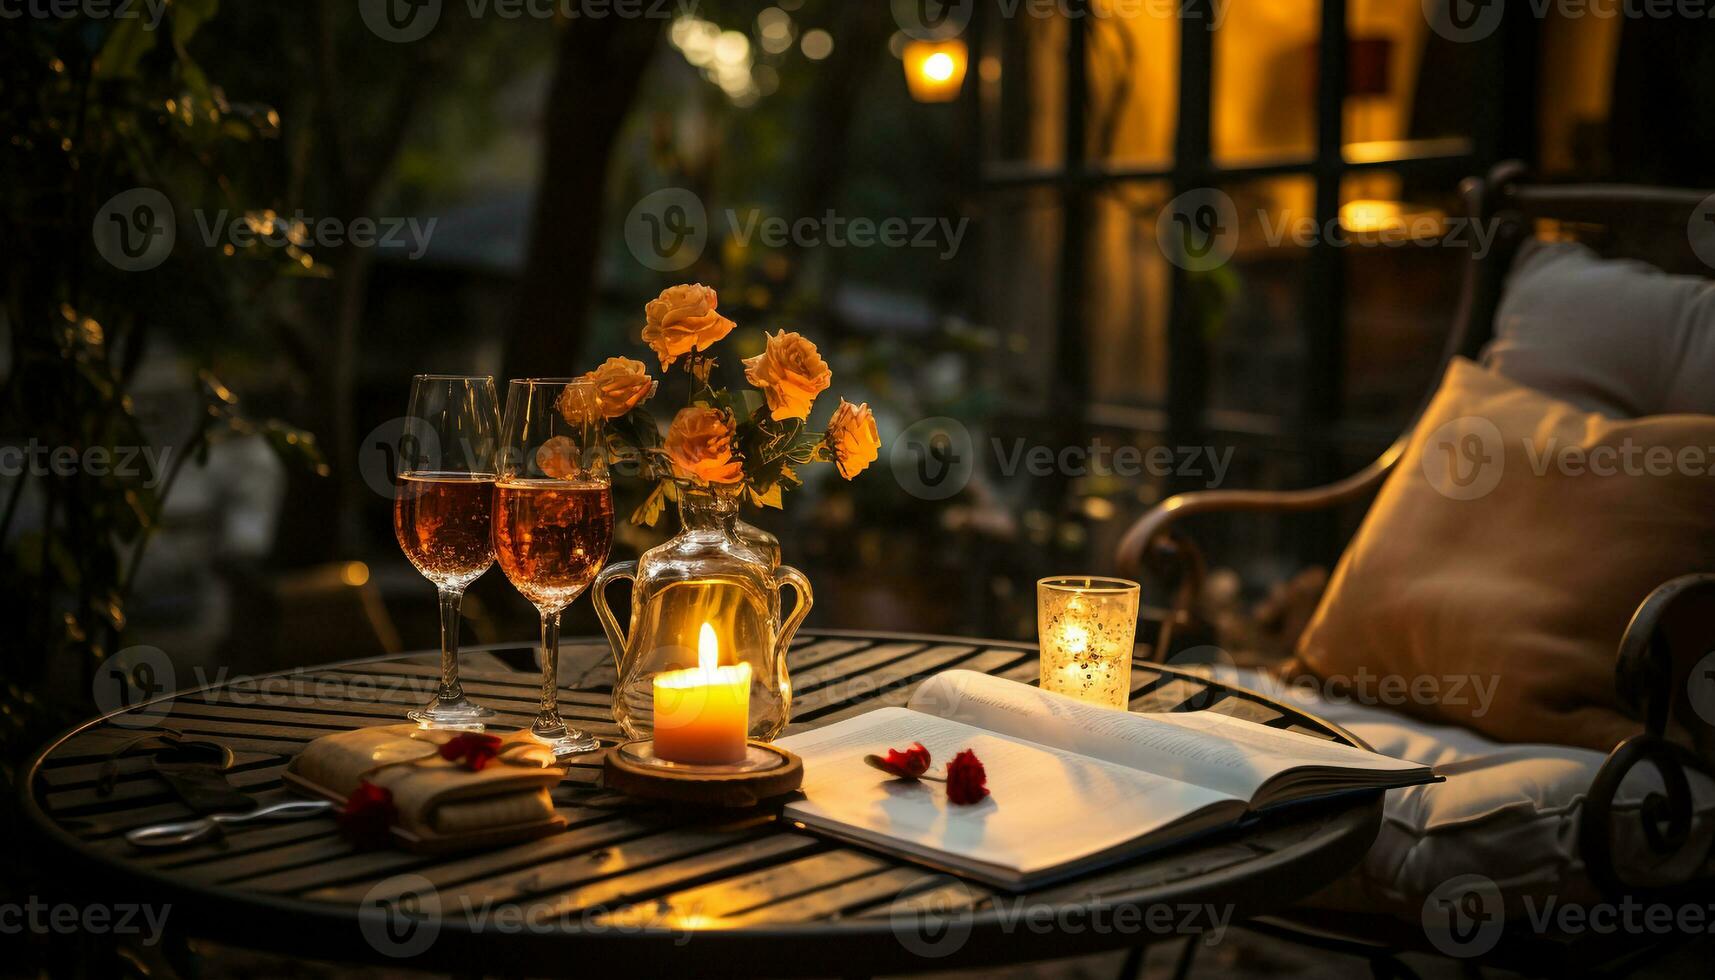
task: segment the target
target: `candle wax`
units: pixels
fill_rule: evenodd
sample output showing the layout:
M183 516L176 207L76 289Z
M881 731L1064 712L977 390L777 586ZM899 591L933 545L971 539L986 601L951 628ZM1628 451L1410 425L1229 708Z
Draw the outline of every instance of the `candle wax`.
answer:
M668 761L691 764L724 764L742 761L746 753L751 672L749 663L718 666L718 645L711 624L704 623L699 638L699 667L691 669L665 672L654 677L654 740L656 756Z

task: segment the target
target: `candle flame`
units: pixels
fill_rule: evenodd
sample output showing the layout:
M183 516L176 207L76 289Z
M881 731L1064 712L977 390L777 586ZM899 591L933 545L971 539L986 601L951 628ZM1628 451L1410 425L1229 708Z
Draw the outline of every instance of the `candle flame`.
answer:
M1062 639L1066 652L1075 656L1081 656L1088 652L1090 644L1090 636L1087 628L1074 624L1067 624L1063 630Z
M698 651L699 668L705 672L712 672L718 664L718 646L715 632L710 624L706 622L701 627L699 638Z

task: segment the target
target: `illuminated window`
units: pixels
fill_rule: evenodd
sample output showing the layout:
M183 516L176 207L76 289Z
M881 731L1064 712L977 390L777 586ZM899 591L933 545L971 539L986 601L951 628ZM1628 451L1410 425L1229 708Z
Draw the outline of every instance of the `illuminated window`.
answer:
M1018 213L1054 235L1029 242L1029 222L1009 226L985 261L978 315L1006 325L1015 350L1028 352L1035 393L1056 412L1090 400L1090 419L1231 444L1246 439L1310 465L1313 477L1337 476L1393 435L1424 393L1451 316L1462 251L1376 244L1430 231L1455 211L1457 181L1509 156L1532 157L1529 127L1509 127L1536 83L1507 67L1521 36L1534 45L1541 24L1510 17L1488 35L1455 40L1432 26L1423 0L1270 0L1265 4L1184 0L1178 7L1106 0L1066 0L1062 17L1004 16L979 3L972 58L978 84L984 185L997 213ZM1232 256L1215 270L1185 268L1167 260L1157 238L1168 202L1209 189L1233 205ZM1543 121L1544 129L1577 128L1576 118ZM1597 81L1582 113L1599 116Z

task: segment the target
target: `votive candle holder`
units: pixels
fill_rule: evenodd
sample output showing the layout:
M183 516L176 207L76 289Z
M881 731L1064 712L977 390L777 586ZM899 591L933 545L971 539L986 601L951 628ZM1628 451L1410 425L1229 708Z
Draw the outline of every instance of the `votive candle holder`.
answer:
M1128 580L1090 576L1047 577L1037 583L1040 660L1040 684L1042 689L1068 695L1087 702L1124 710L1129 704L1131 669L1140 596L1139 584Z

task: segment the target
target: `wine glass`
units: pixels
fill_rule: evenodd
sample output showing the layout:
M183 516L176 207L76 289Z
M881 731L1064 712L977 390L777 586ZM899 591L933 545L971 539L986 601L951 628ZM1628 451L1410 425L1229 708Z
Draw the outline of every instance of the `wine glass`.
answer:
M438 588L441 625L441 680L435 696L425 707L407 714L422 727L480 732L497 713L466 698L458 676L460 608L465 589L491 566L494 556L490 530L499 422L495 385L491 376L415 375L399 450L393 524L400 546L413 565Z
M589 586L608 558L613 532L613 507L597 388L592 381L563 379L528 379L510 381L502 429L502 449L497 466L493 536L495 556L506 577L538 609L541 619L541 660L543 675L540 711L530 731L552 747L558 758L599 748L596 737L566 726L557 709L558 632L561 612Z

